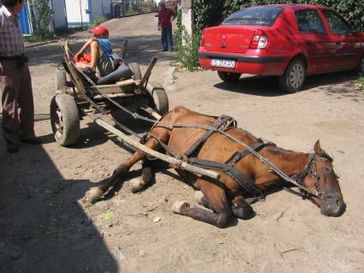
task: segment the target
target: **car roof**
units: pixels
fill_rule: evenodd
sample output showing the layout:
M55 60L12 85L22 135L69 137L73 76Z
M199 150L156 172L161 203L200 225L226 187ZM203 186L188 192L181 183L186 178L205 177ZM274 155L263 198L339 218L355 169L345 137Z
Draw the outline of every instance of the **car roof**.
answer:
M280 7L284 9L290 9L297 10L310 8L321 9L330 9L327 7L319 5L307 4L270 4L268 5L262 5L252 6L249 8L258 7Z

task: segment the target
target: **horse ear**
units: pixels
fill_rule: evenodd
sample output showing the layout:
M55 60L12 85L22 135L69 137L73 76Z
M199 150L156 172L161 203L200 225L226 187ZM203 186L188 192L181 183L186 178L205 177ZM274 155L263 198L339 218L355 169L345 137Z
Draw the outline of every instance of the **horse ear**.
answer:
M327 159L331 162L333 162L332 156L331 158L323 149L322 149L320 145L320 141L318 140L317 140L314 146L314 150L315 154L322 157Z

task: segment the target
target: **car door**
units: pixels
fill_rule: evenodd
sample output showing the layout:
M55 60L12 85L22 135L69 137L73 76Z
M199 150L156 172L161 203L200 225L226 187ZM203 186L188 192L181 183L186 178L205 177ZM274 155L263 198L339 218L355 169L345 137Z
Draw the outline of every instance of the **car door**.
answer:
M331 10L323 10L322 12L327 22L329 30L330 39L335 42L336 48L333 59L335 59L334 68L336 70L347 69L355 67L357 64L361 53L361 49L358 45L358 40L353 33L352 28L342 17L335 12Z
M322 21L322 19L319 13L316 9L309 8L307 9L296 10L295 13L299 35L302 41L303 47L306 52L308 59L308 73L314 73L318 71L324 72L331 67L331 56L335 49L333 44Z

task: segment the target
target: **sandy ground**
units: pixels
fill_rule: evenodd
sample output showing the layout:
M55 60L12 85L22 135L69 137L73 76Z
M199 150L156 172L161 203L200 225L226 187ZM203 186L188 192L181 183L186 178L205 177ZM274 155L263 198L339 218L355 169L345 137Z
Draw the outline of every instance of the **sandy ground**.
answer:
M174 72L170 64L174 59L173 53L160 52L159 39L154 14L112 20L107 23L114 43L119 45L126 37L129 41L128 61L138 61L144 69L154 54L160 58L151 78L165 85L172 106L182 105L207 114L224 114L234 116L241 127L284 148L308 152L312 151L314 142L320 138L322 147L334 158L336 172L340 175L341 188L347 205L347 212L339 218L325 218L313 204L283 191L269 195L265 201L254 204L257 216L227 229L221 229L172 213L171 206L177 200L193 201L193 190L181 182L172 171L158 174L156 184L141 193L132 194L128 182L113 196L90 207L85 207L78 201L90 187L110 174L117 165L130 155L114 137L87 119L82 120L81 142L72 148L61 148L53 139L49 119L49 104L54 92L54 74L63 54L56 43L28 49L34 90L36 115L35 131L44 142L40 148L23 144L18 154L7 154L3 138L0 142L0 273L30 272L34 273L97 272L104 273L133 272L192 272L302 272L306 273L343 272L364 272L363 190L364 134L364 93L353 89L354 74L345 73L309 77L304 91L294 94L281 93L274 78L242 78L238 84L223 84L214 72ZM74 43L81 43L88 33L80 33L72 37ZM129 179L140 175L140 165L136 165Z

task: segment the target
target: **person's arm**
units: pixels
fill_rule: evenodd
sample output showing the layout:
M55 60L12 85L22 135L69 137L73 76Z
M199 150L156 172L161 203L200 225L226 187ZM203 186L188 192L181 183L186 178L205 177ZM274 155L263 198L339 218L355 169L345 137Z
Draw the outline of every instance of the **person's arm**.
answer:
M94 38L90 38L81 48L75 55L78 60L79 58L79 56L82 55L87 48L87 47L91 45L94 40L95 42L95 39Z
M171 17L170 21L172 24L172 21L176 18L176 14L172 9L171 11Z
M161 28L160 18L160 14L158 11L158 29L160 32Z
M99 56L99 46L97 41L95 40L90 44L91 50L91 61L89 65L92 70L95 71Z

